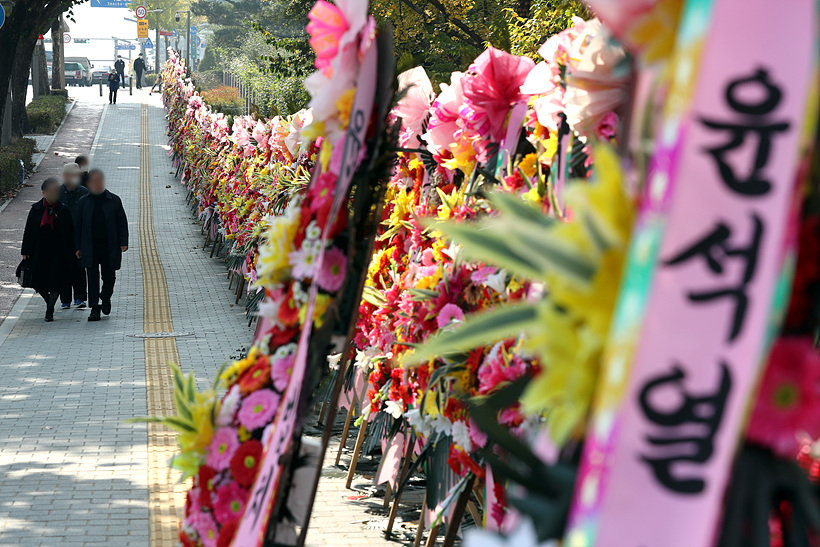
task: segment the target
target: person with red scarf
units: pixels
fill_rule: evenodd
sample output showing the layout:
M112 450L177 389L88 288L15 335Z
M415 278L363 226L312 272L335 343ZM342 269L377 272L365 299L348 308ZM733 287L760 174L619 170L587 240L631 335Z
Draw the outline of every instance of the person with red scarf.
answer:
M54 308L61 292L69 282L66 272L70 271L74 249L73 221L69 209L59 201L60 193L60 185L57 177L48 177L41 186L43 199L33 204L28 215L21 248L22 257L29 262L32 272L32 286L42 296L46 303L45 322L51 322L54 318Z

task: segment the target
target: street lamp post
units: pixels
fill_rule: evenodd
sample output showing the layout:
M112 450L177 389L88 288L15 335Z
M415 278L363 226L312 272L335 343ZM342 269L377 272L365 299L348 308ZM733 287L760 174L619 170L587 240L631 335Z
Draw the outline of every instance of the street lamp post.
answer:
M190 23L190 10L180 10L176 12L175 18L178 23L180 20L180 13L186 13L186 20L187 18L186 27L186 68L191 71L190 64L191 24Z

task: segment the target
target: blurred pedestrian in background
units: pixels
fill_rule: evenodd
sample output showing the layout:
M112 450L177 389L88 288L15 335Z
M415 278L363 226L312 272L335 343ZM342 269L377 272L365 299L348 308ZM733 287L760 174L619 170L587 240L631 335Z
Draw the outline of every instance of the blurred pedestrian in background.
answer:
M108 75L109 95L109 104L116 104L117 94L120 84L120 76L117 72L113 72Z
M87 156L83 155L79 155L76 159L75 162L80 168L82 172L80 184L84 187L88 186L87 185L87 174L89 167L89 160Z
M60 295L62 309L70 309L72 302L78 308L82 309L86 307L87 292L86 287L86 274L79 261L72 251L71 269L66 273L68 280ZM67 207L73 218L76 218L79 200L90 192L81 185L81 177L83 173L77 163L69 163L64 166L63 175L64 179L60 191L59 201Z

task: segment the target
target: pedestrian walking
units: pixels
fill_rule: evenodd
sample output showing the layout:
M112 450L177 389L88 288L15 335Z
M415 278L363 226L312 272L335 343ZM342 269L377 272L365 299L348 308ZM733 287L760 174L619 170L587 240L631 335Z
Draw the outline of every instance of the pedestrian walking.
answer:
M133 66L136 76L136 89L142 89L142 76L145 69L145 63L141 52L138 57L135 61Z
M126 215L119 197L106 189L104 175L100 169L89 170L88 189L90 193L79 200L75 222L75 243L76 255L86 271L88 286L88 303L91 309L88 321L99 321L101 312L108 316L111 312L113 290L116 278L115 272L121 268L122 253L128 250L128 227ZM100 278L102 278L102 289L100 289Z
M119 80L124 88L125 86L125 77L124 73L125 65L121 55L118 56L117 60L114 65L115 71L119 76ZM109 80L110 82L110 77Z
M87 175L89 167L89 160L87 156L83 155L79 155L74 162L79 166L82 173L80 182L81 186L86 187L87 185Z
M120 75L115 72L109 74L108 78L109 92L109 104L116 104L117 94L120 84Z
M59 201L60 191L60 184L57 177L48 177L41 186L43 199L32 205L27 218L21 249L24 260L28 261L32 272L32 286L39 293L46 303L45 322L53 321L55 304L68 280L66 273L70 269L74 243L73 221L69 209Z
M86 272L72 251L71 256L71 267L67 272L68 280L60 294L61 305L62 309L70 309L72 302L79 309L86 308L87 290ZM60 189L59 201L68 208L73 218L77 217L78 201L90 192L81 185L81 177L83 173L77 163L69 163L64 166L63 173L63 183Z

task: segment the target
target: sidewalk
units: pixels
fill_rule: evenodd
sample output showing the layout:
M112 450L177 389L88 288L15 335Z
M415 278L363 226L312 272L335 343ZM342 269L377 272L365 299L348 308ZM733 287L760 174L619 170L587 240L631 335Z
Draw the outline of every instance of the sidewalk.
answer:
M118 106L105 106L91 163L105 171L109 189L121 197L129 219L131 242L118 275L111 316L98 323L87 323L87 310L58 310L53 323L43 323L43 300L26 292L18 303L19 319L11 318L1 327L9 333L4 341L0 331L0 504L0 546L63 546L94 545L147 547L149 543L149 481L168 478L165 462L150 458L146 426L123 423L127 418L147 415L146 350L151 342L138 338L156 307L146 309L140 249L141 215L153 230L156 254L162 266L148 265L164 278L171 331L191 334L175 340L182 368L195 371L202 382L210 381L217 368L252 338L240 306L233 306L222 264L200 251L201 235L185 203L185 192L171 172L165 146L164 115L156 95L146 108L149 147L142 161L150 163L149 187L152 210L140 212L141 95L121 96ZM5 245L19 247L19 235L4 234ZM84 105L78 103L71 115L82 115ZM51 174L45 162L39 176ZM162 386L153 386L155 394L162 393ZM151 546L174 543L150 541ZM25 212L29 205L14 204Z
M203 238L186 202L186 191L174 177L167 153L164 115L159 97L121 94L118 105L105 105L95 134L91 163L106 172L108 188L121 197L129 219L130 247L119 270L111 315L99 323L87 323L88 310L57 310L54 323L43 323L43 299L25 290L0 331L0 547L45 546L171 547L175 541L184 492L165 465L174 447L173 437L159 427L124 423L128 418L170 412L172 392L167 360L179 361L184 371L194 370L201 387L206 387L222 363L243 353L254 334L228 286L224 264L202 249ZM388 542L381 531L386 518L381 498L363 499L375 493L367 476L374 464L362 459L353 490L344 488L346 470L332 465L339 442L331 442L308 535L308 545L346 547L363 543L382 546L412 542L413 530L401 521L414 519L411 507L403 507L395 526L396 541ZM61 133L77 131L68 141L58 134L58 151L68 154L88 150L91 137L80 134L81 119L92 119L102 105L77 103ZM28 187L8 208L22 216L39 193ZM62 168L63 157L47 155L33 183ZM4 246L18 253L21 234L10 228L3 234ZM155 333L153 338L140 338L144 333Z

